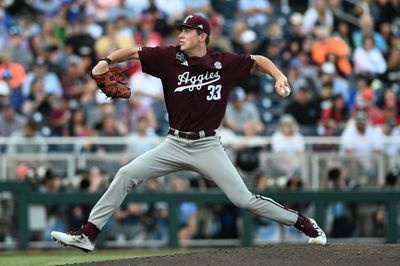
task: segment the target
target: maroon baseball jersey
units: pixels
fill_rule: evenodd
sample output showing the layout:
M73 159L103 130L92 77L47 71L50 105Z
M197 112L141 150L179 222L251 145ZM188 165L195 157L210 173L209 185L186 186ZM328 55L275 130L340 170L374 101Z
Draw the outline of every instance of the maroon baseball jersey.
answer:
M168 46L166 47L153 47L155 48L144 47L139 50L139 55L143 71L162 80L166 105L169 117L169 123L172 128L184 131L214 130L218 128L224 116L232 83L238 79L248 77L254 64L254 60L252 56L208 51L204 57L188 57L181 52L179 46Z

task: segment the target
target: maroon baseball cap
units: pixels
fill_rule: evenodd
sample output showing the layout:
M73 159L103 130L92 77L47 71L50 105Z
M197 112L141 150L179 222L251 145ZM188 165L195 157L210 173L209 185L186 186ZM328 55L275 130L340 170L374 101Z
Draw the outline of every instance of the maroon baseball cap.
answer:
M187 27L203 31L204 32L208 35L210 35L210 24L208 20L204 17L199 15L189 15L184 19L183 23L179 24L179 28L183 27Z

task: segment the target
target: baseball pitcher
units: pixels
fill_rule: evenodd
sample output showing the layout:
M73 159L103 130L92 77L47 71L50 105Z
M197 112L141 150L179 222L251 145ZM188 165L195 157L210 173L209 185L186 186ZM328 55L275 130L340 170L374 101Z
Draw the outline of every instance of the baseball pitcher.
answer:
M195 171L215 182L236 206L250 211L255 214L289 226L293 226L309 237L309 243L325 245L327 241L325 234L313 219L302 216L295 211L286 208L269 198L254 194L249 191L233 164L225 153L219 137L214 131L219 127L224 116L231 87L235 80L248 77L253 68L272 76L275 80L275 92L284 98L290 94L290 88L287 79L270 60L263 56L215 52L207 49L210 33L210 24L204 17L196 15L188 15L180 26L179 42L178 46L128 48L116 50L98 62L91 72L101 90L110 98L132 98L133 94L122 77L108 65L129 60L140 60L143 71L162 80L166 105L169 117L170 129L166 138L160 145L136 158L118 171L110 186L91 211L88 221L78 230L66 233L53 231L51 235L53 239L67 246L76 247L88 252L94 249L97 236L109 218L120 205L130 190L141 183L179 170L190 170Z

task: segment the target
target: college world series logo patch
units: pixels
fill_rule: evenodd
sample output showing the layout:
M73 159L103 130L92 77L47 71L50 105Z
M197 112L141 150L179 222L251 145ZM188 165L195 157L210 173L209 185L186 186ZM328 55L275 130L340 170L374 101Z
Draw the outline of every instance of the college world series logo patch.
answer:
M214 61L214 67L217 69L221 69L222 67L222 65L220 61L216 61L215 63Z

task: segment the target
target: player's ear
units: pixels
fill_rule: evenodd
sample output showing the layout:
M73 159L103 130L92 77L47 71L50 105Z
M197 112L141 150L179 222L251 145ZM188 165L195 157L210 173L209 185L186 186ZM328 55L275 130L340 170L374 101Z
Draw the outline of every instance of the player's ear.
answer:
M203 32L200 36L201 36L201 40L205 42L207 41L208 35L207 34Z

